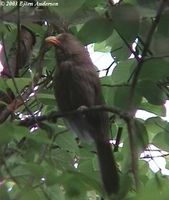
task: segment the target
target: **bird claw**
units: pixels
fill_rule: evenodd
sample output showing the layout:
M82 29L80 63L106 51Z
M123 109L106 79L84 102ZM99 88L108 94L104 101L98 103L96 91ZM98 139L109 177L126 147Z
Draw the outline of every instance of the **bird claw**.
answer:
M84 105L83 105L79 107L78 108L77 110L82 112L88 109L88 107Z

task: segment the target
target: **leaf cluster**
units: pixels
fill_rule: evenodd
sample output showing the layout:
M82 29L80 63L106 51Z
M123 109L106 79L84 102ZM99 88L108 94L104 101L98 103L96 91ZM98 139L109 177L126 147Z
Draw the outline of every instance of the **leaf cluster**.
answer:
M107 199L102 187L97 160L97 153L92 143L81 141L69 130L65 126L61 117L51 117L52 121L45 117L38 121L38 116L49 116L53 110L57 110L56 101L53 94L52 86L53 72L57 66L54 49L47 46L44 41L46 35L57 34L67 30L78 38L84 45L93 44L94 50L109 54L112 58L112 62L108 68L104 68L105 76L100 78L103 93L109 113L111 125L111 140L115 141L114 152L118 167L121 181L118 197L112 197L112 199L129 200L167 199L169 195L168 188L168 178L159 172L155 174L149 169L148 164L140 154L145 150L150 152L149 160L156 159L152 155L148 144L153 144L161 150L169 151L169 123L162 118L166 116L166 103L169 97L169 22L169 10L167 1L145 0L122 0L117 3L103 0L57 0L52 1L46 0L46 6L37 7L35 0L33 6L18 7L18 5L1 7L0 20L0 34L3 47L1 54L1 61L4 67L0 81L0 194L0 199L7 200L26 200L30 199L41 200L64 200L75 199L90 200ZM153 117L148 117L144 119L139 119L134 115L140 110L151 113ZM19 125L24 118L33 118L35 123L24 127ZM165 157L166 165L168 166L168 154L161 153L161 157ZM58 3L58 6L51 6L52 3Z

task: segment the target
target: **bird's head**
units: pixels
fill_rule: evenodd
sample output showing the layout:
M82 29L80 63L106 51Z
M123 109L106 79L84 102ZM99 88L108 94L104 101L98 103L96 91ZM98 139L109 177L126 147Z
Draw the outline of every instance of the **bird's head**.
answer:
M89 55L85 47L72 35L68 33L63 33L56 36L50 36L45 39L45 41L49 44L53 45L56 47L57 55L58 59L64 60L70 58L77 61L83 62L88 61L86 62L91 62L90 56Z

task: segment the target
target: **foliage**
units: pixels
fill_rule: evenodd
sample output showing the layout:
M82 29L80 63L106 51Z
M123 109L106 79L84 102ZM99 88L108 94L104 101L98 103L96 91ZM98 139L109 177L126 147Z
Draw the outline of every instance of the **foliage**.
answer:
M58 6L49 4L38 9L33 6L24 6L18 9L17 5L9 6L5 3L2 7L0 33L5 55L1 55L1 61L8 63L12 70L7 74L11 77L1 77L0 84L0 199L5 200L67 200L71 199L90 200L107 199L102 187L95 149L92 143L81 141L65 127L62 118L53 119L51 111L57 110L55 99L53 94L51 81L56 63L54 49L46 47L44 40L47 35L59 33L63 31L69 31L77 37L85 45L93 43L101 51L111 53L113 63L117 63L112 74L101 78L102 88L105 99L110 112L111 128L111 136L116 142L114 154L118 165L121 184L118 196L111 199L132 200L148 199L167 200L169 195L168 187L169 185L168 178L160 173L154 174L140 155L144 150L148 150L148 144L153 144L165 151L169 151L169 123L162 119L166 114L165 103L168 99L169 71L169 13L167 1L143 0L123 0L114 5L113 1L99 0L64 0L54 1L46 0L45 3L58 3ZM145 120L135 118L135 114L140 109L157 115ZM20 40L22 28L19 32L20 22L30 34ZM25 118L33 118L35 123L21 126L21 121ZM26 46L18 51L17 46L18 41L24 41ZM123 147L117 147L117 140L119 136ZM116 114L111 108L120 110ZM47 116L39 121L40 116ZM111 66L104 71L109 72ZM24 66L18 68L23 62ZM135 43L136 48L131 47ZM19 54L20 64L17 58ZM168 161L166 156L167 166Z

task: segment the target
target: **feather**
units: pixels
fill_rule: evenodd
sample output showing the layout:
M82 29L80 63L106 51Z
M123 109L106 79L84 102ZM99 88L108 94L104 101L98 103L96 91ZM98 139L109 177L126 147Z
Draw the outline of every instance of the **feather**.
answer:
M71 35L67 33L64 33L57 36L58 37L52 36L46 38L46 41L56 46L56 53L58 65L58 69L54 76L54 91L58 106L61 111L70 111L75 110L82 106L86 106L88 107L96 105L104 105L104 99L101 92L101 87L98 75L89 55L85 47L77 40ZM108 113L103 111L91 111L84 114L76 114L65 118L68 125L78 136L85 138L90 138L94 141L97 151L101 174L102 179L105 190L109 195L117 193L119 188L119 179L118 172L114 157L112 151L111 145L109 142L109 124Z

